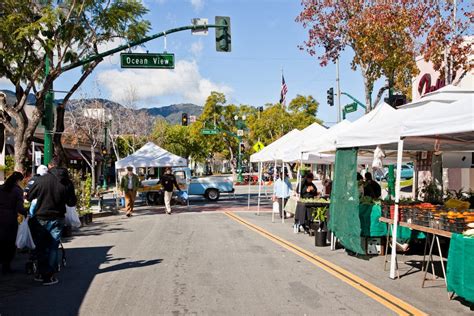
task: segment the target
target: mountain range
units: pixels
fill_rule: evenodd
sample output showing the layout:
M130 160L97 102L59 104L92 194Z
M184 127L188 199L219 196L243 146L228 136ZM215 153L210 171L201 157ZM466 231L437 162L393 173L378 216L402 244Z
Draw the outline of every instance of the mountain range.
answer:
M203 108L195 104L189 103L183 103L179 104L174 104L160 107L142 108L137 111L146 111L151 116L155 118L161 118L165 119L168 123L173 124L180 124L181 122L182 113L186 113L190 116L199 116L202 112ZM119 103L106 99L87 99L89 103L97 100L104 104L108 108L113 109L124 106ZM15 99L15 92L8 90L0 90L0 91L5 93L7 96L7 103L12 104ZM36 100L34 95L30 94L28 98L28 104L35 104ZM79 100L74 99L69 101L72 105ZM61 103L62 99L56 99L55 104Z

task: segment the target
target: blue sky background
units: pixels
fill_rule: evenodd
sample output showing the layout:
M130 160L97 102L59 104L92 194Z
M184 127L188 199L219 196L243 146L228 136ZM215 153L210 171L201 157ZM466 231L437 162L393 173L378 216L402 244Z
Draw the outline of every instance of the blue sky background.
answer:
M176 33L167 37L167 51L175 54L177 65L175 70L130 70L120 69L118 54L105 60L87 80L75 97L106 97L124 103L133 94L136 103L141 107L157 107L175 103L190 102L202 105L210 90L218 90L225 92L229 103L244 104L259 106L279 100L282 67L288 88L287 101L299 94L311 95L320 102L319 117L329 125L337 120L336 108L326 105L326 90L331 86L335 87L335 65L331 64L326 67L320 67L316 58L297 48L307 37L307 30L294 20L301 10L300 0L144 0L150 11L147 17L151 22L153 33L176 27L190 24L192 18L197 17L208 18L210 23L214 23L214 15L231 16L232 40L232 53L219 53L215 51L215 29L209 30L208 36L193 36L190 31ZM340 67L341 89L363 101L363 85L361 73L350 69L352 55L349 50L342 55ZM55 90L67 90L79 76L79 71L72 71L65 74L55 82ZM158 39L148 43L138 51L160 52L164 51L164 39ZM358 113L348 115L351 120L363 114L361 108ZM342 105L352 102L343 96L341 101ZM103 49L115 47L118 43L112 43ZM0 88L12 88L5 84L0 82ZM56 98L62 97L57 93Z

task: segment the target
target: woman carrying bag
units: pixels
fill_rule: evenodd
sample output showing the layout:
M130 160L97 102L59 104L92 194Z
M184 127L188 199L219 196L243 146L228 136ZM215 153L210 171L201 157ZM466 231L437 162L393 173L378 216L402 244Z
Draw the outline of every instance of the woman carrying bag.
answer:
M18 226L18 214L27 215L24 208L23 191L19 184L24 178L22 174L18 172L14 172L0 187L0 262L2 266L2 273L6 274L11 272L11 262L14 257L16 248L15 244L17 236Z

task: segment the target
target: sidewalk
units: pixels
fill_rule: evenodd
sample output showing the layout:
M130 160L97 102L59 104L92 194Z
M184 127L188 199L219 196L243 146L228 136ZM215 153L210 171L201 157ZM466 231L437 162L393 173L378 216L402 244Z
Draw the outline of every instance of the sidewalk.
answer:
M365 258L350 256L342 249L331 251L329 246L325 247L314 247L315 238L302 233L294 234L293 229L293 218L287 219L283 225L278 217L273 224L271 220L271 213L261 213L259 217L255 213L243 212L234 213L246 221L262 228L275 235L324 259L345 269L380 288L411 304L429 314L436 315L471 315L474 308L466 305L457 297L450 302L443 278L432 282L426 282L425 288L421 288L423 274L418 268L423 256L408 256L404 259L398 256L401 279L389 279L389 272L383 270L384 260L383 256ZM401 260L409 261L412 266L404 265ZM296 267L288 267L291 269Z

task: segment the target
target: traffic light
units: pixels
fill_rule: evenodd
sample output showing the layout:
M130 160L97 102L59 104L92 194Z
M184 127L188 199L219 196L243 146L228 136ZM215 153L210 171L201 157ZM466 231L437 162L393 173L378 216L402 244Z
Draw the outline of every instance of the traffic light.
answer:
M260 108L259 106L259 112L263 112L264 108L262 105Z
M245 147L244 143L240 143L240 151L241 153L245 152Z
M384 99L385 102L395 108L397 108L407 103L406 96L404 95L393 95L389 97Z
M215 33L216 35L216 51L221 52L230 52L231 50L231 34L230 21L230 17L216 16L215 19L215 25L222 26L226 26L224 27L216 27Z
M334 92L332 87L327 90L327 102L329 105L330 106L334 106Z
M182 126L188 126L188 114L186 113L182 113Z

